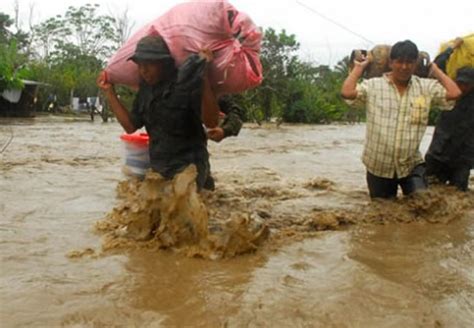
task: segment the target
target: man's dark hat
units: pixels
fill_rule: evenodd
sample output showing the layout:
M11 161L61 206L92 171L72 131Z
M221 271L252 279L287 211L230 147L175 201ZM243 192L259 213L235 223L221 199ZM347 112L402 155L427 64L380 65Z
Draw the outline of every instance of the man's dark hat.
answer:
M159 60L168 59L172 58L168 47L164 41L160 36L155 35L153 36L146 36L141 39L137 44L136 49L134 55L127 59L135 62Z
M468 84L473 84L474 86L474 68L470 67L462 67L457 71L456 80L458 82L460 82Z

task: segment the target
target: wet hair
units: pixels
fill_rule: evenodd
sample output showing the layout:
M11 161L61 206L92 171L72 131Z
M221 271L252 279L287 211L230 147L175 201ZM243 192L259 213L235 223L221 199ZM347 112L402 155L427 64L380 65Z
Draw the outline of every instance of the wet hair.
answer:
M404 60L415 60L415 62L418 58L419 52L417 47L416 44L409 40L404 40L406 41L400 41L394 44L391 48L390 55L390 59L393 60L401 59Z

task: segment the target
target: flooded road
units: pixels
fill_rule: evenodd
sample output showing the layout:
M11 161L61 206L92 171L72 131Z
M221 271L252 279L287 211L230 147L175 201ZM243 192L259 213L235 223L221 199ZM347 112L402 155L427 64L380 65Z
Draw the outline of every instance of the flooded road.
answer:
M210 146L212 171L216 179L216 192L204 195L211 223L241 213L264 220L271 230L270 238L253 253L217 260L190 258L169 250L152 250L139 247L102 251L103 237L94 227L118 204L116 188L125 178L121 171L122 149L119 139L122 130L117 123L101 123L54 117L39 117L31 120L0 119L0 148L13 136L10 144L0 156L0 327L395 327L471 327L474 319L474 193L460 194L449 188L435 188L420 199L371 203L368 198L361 156L365 126L245 126L240 136ZM430 128L421 147L426 150L432 134Z

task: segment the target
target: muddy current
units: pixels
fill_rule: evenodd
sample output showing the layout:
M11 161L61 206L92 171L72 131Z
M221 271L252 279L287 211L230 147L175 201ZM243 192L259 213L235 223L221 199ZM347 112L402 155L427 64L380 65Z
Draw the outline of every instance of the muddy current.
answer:
M170 182L156 174L150 172L143 181L128 177L122 173L123 148L119 136L123 132L117 123L94 123L79 119L52 117L38 117L34 119L0 119L0 258L0 327L7 327L329 327L471 327L474 320L474 192L460 193L446 186L436 186L418 196L389 201L369 201L361 159L365 125L301 126L245 125L239 137L210 144L212 173L216 181L216 191L197 193L193 184L194 168L190 167ZM430 127L421 146L425 151L433 133ZM470 187L474 189L474 180L471 176Z

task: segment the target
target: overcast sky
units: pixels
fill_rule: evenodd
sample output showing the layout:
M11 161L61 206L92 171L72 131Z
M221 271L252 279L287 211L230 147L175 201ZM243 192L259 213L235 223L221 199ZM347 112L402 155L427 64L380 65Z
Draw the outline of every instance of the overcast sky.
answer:
M458 36L474 33L474 0L431 1L423 0L362 1L334 0L319 1L315 0L234 0L229 2L238 9L250 15L256 24L264 28L272 27L278 30L285 29L288 33L295 34L297 39L301 44L301 57L322 64L333 64L356 48L370 49L374 44L392 44L398 40L410 39L416 43L421 50L425 50L432 56L436 55L440 43ZM34 5L33 22L38 23L57 14L64 14L69 6L78 6L88 3L100 3L102 13L121 12L128 8L129 14L137 29L160 15L175 5L185 1L159 0L134 1L130 0L103 0L99 1L75 0L19 0L20 16L23 20L23 26L27 26L30 5ZM13 16L15 0L1 0L0 11Z

